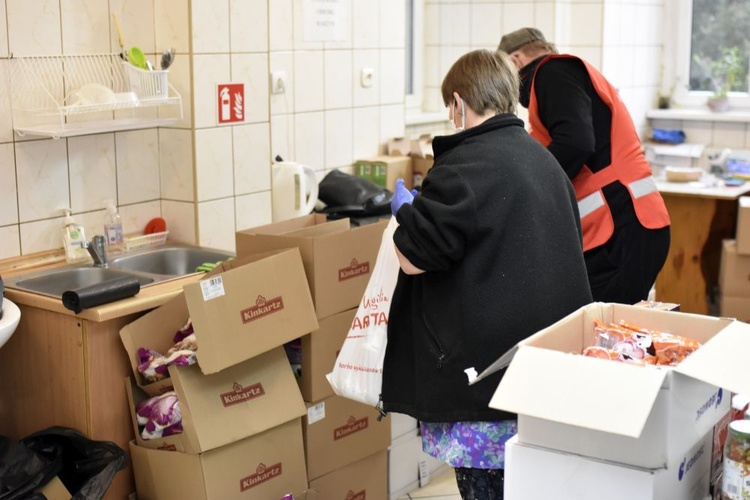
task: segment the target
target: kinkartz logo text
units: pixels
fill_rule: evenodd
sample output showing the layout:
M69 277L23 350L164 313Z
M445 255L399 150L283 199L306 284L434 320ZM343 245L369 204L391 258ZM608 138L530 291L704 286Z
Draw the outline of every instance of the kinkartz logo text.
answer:
M266 466L262 462L257 468L254 474L248 476L240 480L240 490L243 492L269 480L281 476L282 472L282 464L278 463L270 466Z
M273 313L278 312L284 309L284 303L281 296L270 299L267 299L261 295L259 295L254 306L241 311L242 322L245 324Z
M238 383L235 382L233 386L233 390L229 392L221 394L220 395L221 400L224 407L227 407L246 402L264 395L265 393L264 389L261 383L259 383L244 387Z
M350 490L347 494L345 498L345 500L365 500L366 498L366 490L363 490L359 492L355 493Z
M369 262L359 263L356 259L352 259L350 266L339 270L338 273L339 281L343 281L360 276L368 274L370 271L370 266Z
M350 416L347 422L344 426L334 429L334 440L344 438L354 433L364 430L368 427L369 423L369 418L365 417L360 419Z

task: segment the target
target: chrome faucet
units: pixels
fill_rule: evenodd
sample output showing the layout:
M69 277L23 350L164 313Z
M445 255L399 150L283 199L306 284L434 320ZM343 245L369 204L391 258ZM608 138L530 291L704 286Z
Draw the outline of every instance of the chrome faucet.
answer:
M108 261L105 244L105 239L103 235L95 235L90 242L86 242L85 247L93 259L95 267L108 267Z

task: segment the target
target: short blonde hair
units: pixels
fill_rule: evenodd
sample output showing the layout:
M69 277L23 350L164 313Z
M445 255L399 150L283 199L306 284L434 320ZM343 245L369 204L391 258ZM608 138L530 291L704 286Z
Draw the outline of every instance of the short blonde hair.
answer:
M460 57L449 70L442 83L441 92L444 103L447 107L454 101L453 95L456 91L469 107L479 114L484 114L488 111L493 111L497 113L515 113L516 105L519 99L519 81L518 72L508 55L501 51L492 51L485 49L472 51Z

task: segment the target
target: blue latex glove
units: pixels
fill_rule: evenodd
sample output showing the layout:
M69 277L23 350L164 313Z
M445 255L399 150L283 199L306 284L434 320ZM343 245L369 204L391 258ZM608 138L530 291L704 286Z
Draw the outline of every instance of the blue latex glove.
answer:
M392 215L395 215L404 203L411 204L417 191L415 190L409 191L406 187L403 179L399 178L396 182L395 189L391 202Z

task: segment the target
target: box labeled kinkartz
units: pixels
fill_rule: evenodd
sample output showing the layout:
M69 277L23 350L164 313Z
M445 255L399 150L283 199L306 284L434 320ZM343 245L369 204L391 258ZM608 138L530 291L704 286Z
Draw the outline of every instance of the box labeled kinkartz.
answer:
M730 392L750 394L750 367L746 354L750 349L750 325L735 320L616 304L594 303L583 307L519 343L507 369L488 406L518 414L518 440L520 444L539 446L584 456L646 468L666 467L705 436L729 410ZM697 340L701 346L675 366L638 365L585 356L581 354L595 337L595 319L607 325L623 320L643 328L670 333ZM480 375L478 380L507 364L507 356L503 356Z

